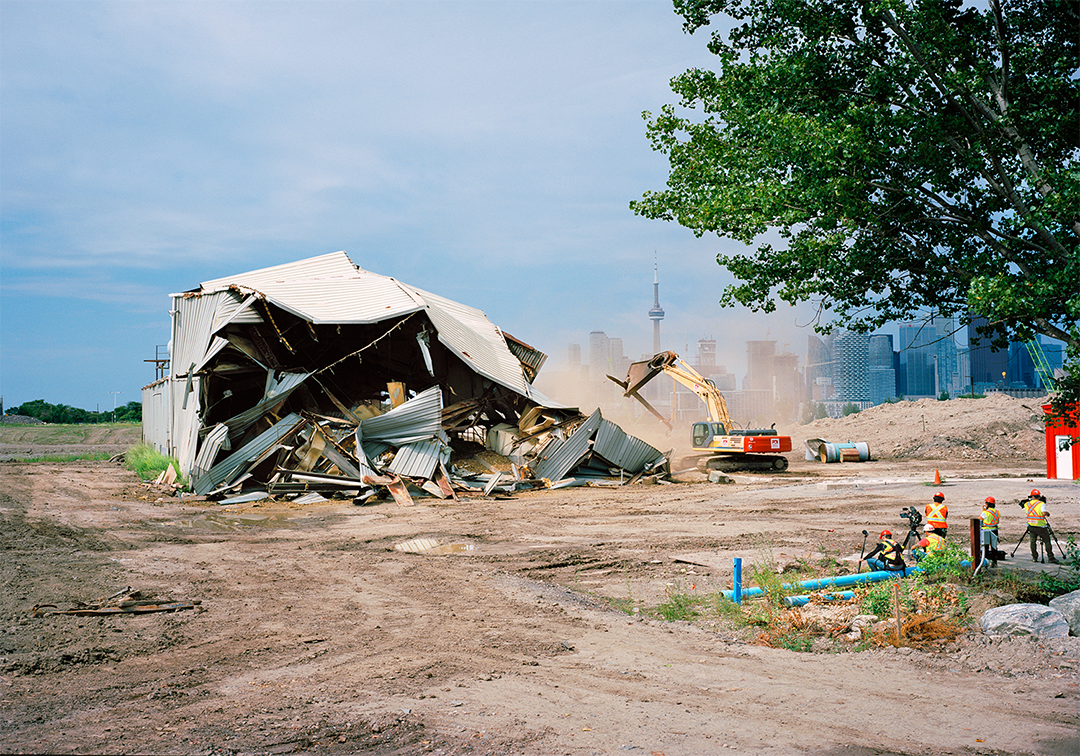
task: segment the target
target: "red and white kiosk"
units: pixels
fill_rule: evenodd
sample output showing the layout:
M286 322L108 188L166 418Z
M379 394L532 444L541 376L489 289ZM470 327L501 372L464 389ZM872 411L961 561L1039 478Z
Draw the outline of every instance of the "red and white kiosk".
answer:
M1069 445L1069 438L1080 438L1080 427L1073 425L1067 425L1059 421L1047 423L1045 429L1047 464L1047 479L1080 480L1080 442ZM1052 406L1048 404L1041 406L1044 412L1048 414Z

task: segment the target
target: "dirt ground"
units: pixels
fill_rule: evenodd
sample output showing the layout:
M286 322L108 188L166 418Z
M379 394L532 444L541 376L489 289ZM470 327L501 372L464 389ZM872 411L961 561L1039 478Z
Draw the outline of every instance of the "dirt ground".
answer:
M670 589L710 591L731 586L733 557L783 563L825 552L857 560L864 528L902 530L901 507L925 505L937 469L958 531L989 493L1003 501L1002 541L1010 552L1025 527L1016 501L1035 484L1047 494L1059 539L1080 532L1080 490L1069 482L1048 482L1037 458L965 460L959 456L837 465L804 462L794 453L790 471L773 477L737 475L735 485L710 484L695 472L670 485L567 489L457 502L423 498L408 509L389 502L359 508L346 501L303 506L276 504L232 506L165 498L113 462L0 463L0 502L3 586L0 596L0 751L7 753L252 754L808 754L855 756L894 754L1076 754L1080 743L1080 637L1045 642L984 637L977 629L938 650L877 648L830 653L801 653L749 644L722 629L645 618L628 607L656 606ZM69 605L114 593L127 585L166 600L199 600L197 610L122 616L31 616L35 604ZM416 554L394 547L418 539L437 540L443 548ZM1037 569L1023 545L1005 569Z

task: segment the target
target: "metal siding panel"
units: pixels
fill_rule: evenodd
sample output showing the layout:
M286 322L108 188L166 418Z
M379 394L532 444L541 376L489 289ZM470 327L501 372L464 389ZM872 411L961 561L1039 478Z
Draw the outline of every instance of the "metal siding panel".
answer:
M142 440L160 453L166 454L167 450L169 434L169 418L167 397L169 389L168 384L170 379L163 379L142 388Z
M369 440L383 440L398 446L435 437L441 432L442 393L439 385L428 389L383 415L361 420L361 435L365 443Z
M602 417L599 408L576 429L565 441L550 452L545 451L543 458L536 464L535 473L536 478L544 478L554 481L565 477L589 451L589 443L600 424Z
M201 421L200 414L201 378L196 376L191 378L191 393L188 399L186 408L183 407L183 395L187 388L187 381L177 380L174 384L178 394L174 396L174 440L175 454L181 472L186 475L193 469Z
M601 423L596 435L593 451L609 463L629 472L639 472L649 463L662 458L662 453L642 440L625 433L621 427L605 419Z
M170 355L170 375L175 376L186 375L192 364L198 365L203 362L214 331L214 324L219 306L231 304L231 292L219 292L212 294L174 298L172 339Z
M216 457L228 435L228 426L220 422L208 433L198 451L191 472L191 477L201 477L211 468Z
M439 438L430 440L414 442L401 447L387 469L391 472L405 477L431 479L440 460L446 463L449 459L449 449Z
M238 469L270 448L295 429L298 424L305 422L297 413L292 413L224 459L205 474L194 481L193 488L196 494L205 494L229 480Z

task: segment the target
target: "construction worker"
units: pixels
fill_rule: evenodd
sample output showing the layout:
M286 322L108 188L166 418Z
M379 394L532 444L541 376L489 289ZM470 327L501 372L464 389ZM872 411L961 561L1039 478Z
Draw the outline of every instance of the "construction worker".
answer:
M996 508L996 499L992 496L988 496L984 501L981 516L982 543L984 552L984 558L990 561L995 567L997 561L1004 558L1004 552L998 551L998 528L1000 520L1000 514Z
M1026 513L1028 531L1030 538L1030 546L1033 561L1040 562L1037 545L1041 539L1048 562L1055 564L1058 563L1053 551L1050 539L1050 530L1047 519L1050 514L1046 508L1045 499L1037 489L1032 489L1029 498L1023 505Z
M937 530L927 525L925 528L925 537L917 543L917 548L921 551L921 555L927 555L934 552L944 550L946 542L944 536L940 534Z
M943 493L939 491L934 494L932 503L926 505L925 518L927 527L932 528L944 539L947 535L947 521L948 509L944 502L945 497Z
M891 531L886 529L881 532L879 541L873 550L866 555L865 559L872 570L896 571L903 573L907 566L902 557L903 546L893 539Z

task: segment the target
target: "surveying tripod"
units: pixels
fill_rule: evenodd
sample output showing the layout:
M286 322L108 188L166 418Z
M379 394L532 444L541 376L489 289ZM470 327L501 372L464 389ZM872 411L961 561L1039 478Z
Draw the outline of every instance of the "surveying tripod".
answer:
M1046 527L1048 532L1062 554L1064 560L1065 553L1060 544L1053 529L1047 521ZM1019 547L1031 531L1031 526L1029 523L1013 551L1011 556L1014 556ZM1044 556L1044 558L1048 557L1055 560L1051 544L1050 554ZM1038 540L1036 542L1036 554L1037 552Z

